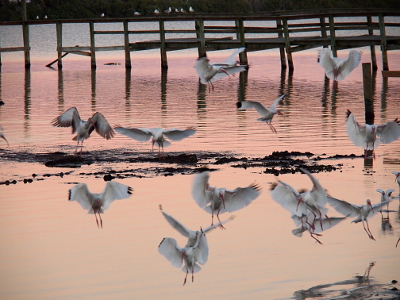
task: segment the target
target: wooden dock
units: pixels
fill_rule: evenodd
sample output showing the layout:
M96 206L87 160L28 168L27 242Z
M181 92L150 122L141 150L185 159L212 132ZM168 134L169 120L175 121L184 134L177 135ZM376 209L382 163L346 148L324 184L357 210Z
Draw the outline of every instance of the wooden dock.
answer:
M338 50L370 46L372 69L377 70L375 46L381 47L383 71L389 71L389 65L387 51L400 49L400 18L390 22L385 21L391 17L400 17L400 11L352 10L340 11L332 10L328 12L280 12L243 15L213 15L191 14L160 15L152 17L135 16L131 18L117 19L104 18L81 20L39 20L20 22L0 22L0 25L10 25L21 26L23 33L23 45L9 48L0 48L0 66L1 64L1 52L24 51L25 67L30 68L29 25L56 24L57 58L53 63L57 62L58 68L62 69L62 59L67 53L85 55L90 56L91 68L96 68L96 51L113 51L120 50L125 51L125 68L131 68L131 52L155 49L160 49L161 67L168 68L167 52L172 51L193 48L198 48L198 56L205 56L207 51L212 51L246 47L246 51L240 54L240 62L247 65L247 52L271 49L280 49L280 57L282 69L294 70L292 53L318 47L331 47L335 56ZM89 27L90 45L70 46L62 44L63 24L68 23L87 23ZM108 35L124 35L124 45L96 47L96 39L103 38ZM123 23L123 31L96 31L93 25L97 23ZM157 30L129 30L129 24L139 22L158 22ZM180 29L165 29L168 22L178 22L181 21L193 21L194 28ZM158 35L158 39L144 41L132 42L130 38L144 34ZM209 21L230 21L235 26L209 26ZM169 34L180 34L180 33L193 35L189 38L165 38ZM388 28L396 28L399 34L394 36L386 34ZM357 31L357 35L345 34L351 31ZM274 25L265 27L266 21ZM246 26L250 21L253 26Z

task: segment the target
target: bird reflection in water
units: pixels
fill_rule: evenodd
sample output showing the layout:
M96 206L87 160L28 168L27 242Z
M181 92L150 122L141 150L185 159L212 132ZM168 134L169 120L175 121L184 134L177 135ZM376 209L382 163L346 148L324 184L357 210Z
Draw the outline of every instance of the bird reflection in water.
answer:
M77 201L81 205L83 209L88 210L88 214L94 214L98 228L103 227L102 219L100 214L104 213L104 210L108 209L110 205L114 200L118 200L128 198L131 196L133 189L130 187L123 184L116 182L108 181L102 193L93 193L89 190L87 185L84 183L80 183L75 186L69 190L69 194L68 201ZM98 221L97 214L99 218Z

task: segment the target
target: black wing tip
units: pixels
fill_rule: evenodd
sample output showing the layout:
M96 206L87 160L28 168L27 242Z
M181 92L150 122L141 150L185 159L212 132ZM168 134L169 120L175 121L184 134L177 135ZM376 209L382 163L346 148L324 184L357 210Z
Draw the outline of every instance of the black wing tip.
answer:
M350 115L351 114L353 113L348 109L347 110L346 115L347 119Z
M163 242L164 242L165 238L163 238L161 242L159 244L158 249L160 247Z
M127 193L131 195L134 190L134 189L128 186Z
M280 184L278 182L274 182L270 184L270 191L272 191Z
M242 102L240 101L236 103L237 108L241 108L242 106Z
M68 201L71 201L71 190L69 190L68 193Z
M254 183L249 186L257 191L261 191L262 189L260 185L256 183Z

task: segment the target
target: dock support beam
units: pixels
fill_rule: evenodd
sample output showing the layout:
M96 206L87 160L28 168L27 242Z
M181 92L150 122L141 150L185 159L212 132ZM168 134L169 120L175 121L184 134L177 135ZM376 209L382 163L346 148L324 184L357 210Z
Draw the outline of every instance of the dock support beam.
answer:
M383 69L384 71L388 71L389 69L388 62L387 49L387 45L385 27L384 18L383 14L380 14L379 17L380 34L381 38L381 45L382 59Z
M336 43L335 30L334 19L333 15L329 15L329 25L330 29L331 47L332 55L335 57L337 57L337 48Z
M366 124L374 124L374 120L375 114L374 116L373 94L372 82L371 69L371 63L362 63L363 80L364 94L365 114L365 118Z
M130 69L132 68L131 61L130 53L129 40L129 31L128 22L126 19L124 22L123 20L124 36L125 55L125 67L126 69Z
M165 33L164 20L160 20L159 22L160 38L160 46L161 62L161 66L163 69L168 68L167 55L165 40Z
M200 45L198 49L198 53L199 57L205 57L206 55L205 37L204 30L204 23L203 19L196 19L195 23L196 33L197 38L200 40Z
M376 58L375 45L371 45L370 48L371 55L371 59L373 71L376 71L378 68ZM372 27L372 18L371 16L367 16L367 22L369 27L371 27ZM374 29L370 28L369 30L368 28L368 33L370 36L374 35L373 30Z
M89 22L90 36L90 45L91 63L91 68L94 69L96 68L96 64L95 47L95 42L94 29L94 25L93 21L91 21Z
M287 57L289 69L289 72L294 70L294 66L292 56L290 43L288 25L287 18L284 18L282 19L283 23L283 28L285 40L285 44Z
M25 63L25 69L29 69L31 64L30 62L30 58L29 33L29 26L28 24L24 22L22 26L23 32L24 53Z
M56 25L56 31L57 43L58 61L58 69L62 69L62 56L63 58L62 51L62 24L61 22L57 22Z
M243 19L241 18L235 20L236 29L236 33L237 39L241 40L240 41L241 47L246 47L245 41L244 24ZM248 65L248 61L247 54L246 50L242 52L239 55L240 64L244 65Z
M284 70L287 68L286 60L285 49L284 47L281 47L279 48L280 52L280 57L281 65L281 69ZM276 20L277 27L278 31L278 37L281 38L283 37L283 29L281 20Z

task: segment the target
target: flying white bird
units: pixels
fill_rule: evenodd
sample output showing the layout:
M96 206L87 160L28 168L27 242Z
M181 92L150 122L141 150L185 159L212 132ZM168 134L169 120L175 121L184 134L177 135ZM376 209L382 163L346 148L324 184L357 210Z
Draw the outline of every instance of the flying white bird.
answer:
M208 251L209 251L207 239L206 234L216 228L234 219L236 217L233 215L228 219L222 222L213 225L199 231L194 231L189 229L180 222L162 210L161 204L159 207L163 215L170 225L174 228L185 237L189 238L185 247L194 247L197 241L198 236L202 233L204 234L201 241L201 247L196 248L196 258L199 263L203 265L207 262L208 258Z
M0 138L4 139L6 142L9 147L9 144L4 134L5 133L0 132ZM3 129L0 125L0 131L3 131Z
M324 218L321 220L316 220L319 222L323 225L323 229L318 227L317 228L313 228L308 224L303 222L302 219L297 216L293 215L292 218L298 228L292 230L292 234L298 237L302 237L303 232L308 231L313 239L320 244L322 244L322 242L315 236L321 236L321 234L320 233L329 229L341 222L341 221L345 219L345 217L339 217L341 218L334 217L327 219L328 218Z
M380 125L369 125L371 124L360 125L357 121L353 113L349 110L347 110L347 121L346 125L347 129L347 133L350 139L356 147L361 147L365 150L372 150L376 149L381 143L387 144L392 142L396 140L400 137L400 122L397 118L393 121L389 121L384 124Z
M342 214L347 217L347 216L352 217L357 217L351 222L357 223L361 221L364 229L368 235L370 239L375 240L369 228L368 222L368 218L381 209L381 207L392 201L392 199L372 205L370 199L366 199L366 205L357 205L349 203L343 200L341 200L328 196L327 200L330 205L338 212ZM364 226L366 222L367 226Z
M208 213L212 214L212 225L213 221L214 213L216 213L219 222L221 222L219 218L219 213L230 212L234 212L247 206L260 195L261 188L256 184L252 184L244 188L239 187L233 190L228 190L225 188L210 187L209 182L209 172L205 171L195 176L195 177L192 189L192 195L197 204Z
M247 66L243 65L234 66L226 67L218 66L214 66L209 63L209 59L206 57L200 57L197 61L195 67L198 76L199 76L201 84L209 85L209 91L210 89L214 90L213 82L217 80L221 79L232 74L238 73L246 70Z
M327 48L324 48L319 51L318 62L325 70L326 76L331 79L337 81L341 81L350 74L352 70L353 70L358 66L361 59L362 52L357 51L355 50L351 50L347 58L343 59L338 58L333 56L331 50Z
M161 153L161 148L163 152L165 147L166 147L172 144L165 138L167 138L173 141L179 141L192 135L196 133L196 130L193 128L188 128L183 130L179 129L172 129L154 128L150 129L144 128L133 128L117 126L113 129L119 133L126 136L138 141L148 141L152 137L152 152L155 144L157 144L159 148L159 157Z
M381 194L381 202L387 201L388 200L392 200L391 197L391 195L394 191L394 189L389 189L386 191L385 191L381 189L379 189L375 190ZM387 212L389 209L389 204L387 204ZM382 213L382 210L379 211Z
M133 189L130 187L123 184L116 182L108 181L102 193L93 193L89 191L88 186L84 183L78 184L69 190L69 201L77 201L81 205L83 209L88 210L88 214L94 214L96 219L97 226L99 227L99 222L97 218L96 214L99 216L100 226L103 227L102 222L101 213L104 213L104 210L108 209L110 205L114 200L118 200L127 198L131 196Z
M240 101L236 103L237 108L243 110L254 108L261 116L261 118L257 119L258 121L265 122L269 125L270 128L273 133L277 133L276 129L275 128L272 124L272 120L275 114L282 115L283 115L280 110L276 109L277 104L285 97L285 95L281 95L281 96L274 100L274 101L271 106L271 107L268 108L259 102L253 101Z
M95 130L99 135L108 140L114 136L114 132L113 130L105 118L101 113L97 112L90 118L86 121L81 120L78 111L76 107L72 107L58 117L52 121L52 125L58 127L72 127L72 134L77 133L73 140L77 141L77 147L75 152L76 154L80 141L83 148L83 141L89 138L92 131ZM82 153L82 147L81 150Z
M235 57L246 49L245 47L240 47L242 48L235 49L231 55L222 63L213 63L210 65L217 67L224 67L224 68L228 67L232 67L237 65L240 64L240 61L236 60Z

